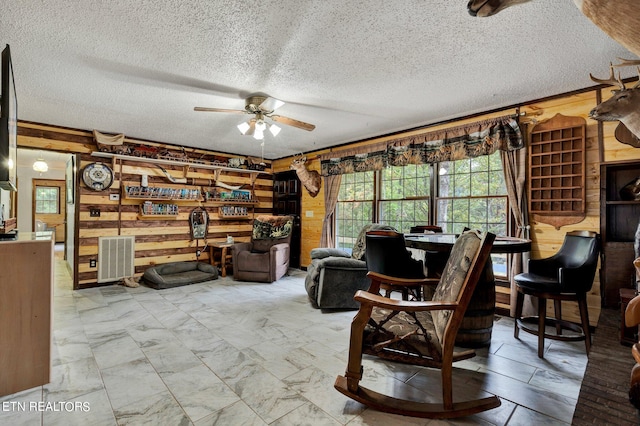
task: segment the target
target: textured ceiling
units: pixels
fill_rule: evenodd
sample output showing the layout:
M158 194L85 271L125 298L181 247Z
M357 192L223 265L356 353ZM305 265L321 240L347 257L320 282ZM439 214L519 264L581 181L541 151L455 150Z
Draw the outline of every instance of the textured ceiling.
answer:
M245 96L260 92L287 102L277 113L317 125L312 133L286 125L277 137L266 134L264 158L273 159L414 127L591 86L589 72L606 77L609 62L620 56L635 57L608 37L579 12L571 0L542 0L518 6L486 19L471 18L466 11L467 0L405 0L401 1L315 0L232 1L212 0L112 0L103 2L58 0L4 2L0 18L0 43L11 45L18 100L19 119L68 127L126 134L130 137L260 157L260 142L240 134L235 126L249 116L193 111L194 106L243 109Z

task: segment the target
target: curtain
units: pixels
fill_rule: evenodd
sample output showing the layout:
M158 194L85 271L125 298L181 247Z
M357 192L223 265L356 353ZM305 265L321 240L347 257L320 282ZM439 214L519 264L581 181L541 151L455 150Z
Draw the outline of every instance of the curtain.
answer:
M515 221L516 232L515 237L520 238L529 238L529 228L527 203L525 187L526 173L526 149L511 151L501 151L501 157L504 173L508 199L511 211ZM528 261L529 253L517 253L512 255L512 260L509 277L510 287L510 314L513 318L515 314L516 288L512 278L523 271L523 267Z
M338 198L341 180L341 175L329 175L324 178L325 182L324 188L325 210L325 214L323 222L320 247L335 247L335 243L334 239L335 231L334 227L335 223L335 210Z
M522 135L517 121L511 115L467 124L442 130L401 137L373 144L356 147L347 150L335 151L319 155L321 163L321 175L326 176L344 174L362 171L380 170L388 165L399 166L410 164L422 164L456 160L492 154L497 150L506 151L518 150L524 146Z

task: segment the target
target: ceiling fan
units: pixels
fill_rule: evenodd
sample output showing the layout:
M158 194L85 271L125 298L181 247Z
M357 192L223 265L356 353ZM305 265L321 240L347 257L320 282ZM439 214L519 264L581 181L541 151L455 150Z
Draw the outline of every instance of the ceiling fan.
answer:
M264 118L269 118L275 122L299 128L304 130L311 131L315 129L315 125L311 124L287 117L273 114L276 109L284 105L284 102L274 98L265 96L251 96L245 99L245 106L244 110L198 107L193 108L195 111L216 112L220 112L242 114L253 114L254 117L242 123L237 126L240 131L243 135L249 135L259 140L264 139L264 132L267 128L274 137L281 131L280 127L275 124L266 122Z

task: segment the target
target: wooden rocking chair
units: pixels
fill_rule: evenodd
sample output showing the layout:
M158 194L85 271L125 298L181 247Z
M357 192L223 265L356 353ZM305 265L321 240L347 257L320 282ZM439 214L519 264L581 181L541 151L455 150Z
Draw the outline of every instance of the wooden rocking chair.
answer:
M424 279L437 286L432 301L409 301L390 299L379 295L381 283L389 283L393 285L414 284L415 279L400 279L369 271L371 285L368 291L358 291L354 297L360 304L360 308L352 323L348 363L345 375L337 377L334 387L343 394L374 409L391 413L425 418L449 418L465 416L498 407L502 403L496 396L463 402L453 402L452 381L452 362L476 356L474 350L454 352L455 338L474 290L490 253L496 235L486 233L483 238L477 231L466 231L457 239L440 279ZM394 398L362 387L358 384L362 378L362 353L396 361L441 369L443 403L420 402Z

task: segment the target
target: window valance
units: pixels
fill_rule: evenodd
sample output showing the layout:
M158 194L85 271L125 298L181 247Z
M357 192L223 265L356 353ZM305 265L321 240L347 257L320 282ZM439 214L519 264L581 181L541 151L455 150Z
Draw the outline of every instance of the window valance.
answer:
M321 175L326 176L381 169L387 166L401 166L409 164L422 164L456 160L492 154L497 150L510 151L522 148L524 144L521 131L517 121L511 116L504 116L431 132L397 138L388 141L319 155L321 163Z

